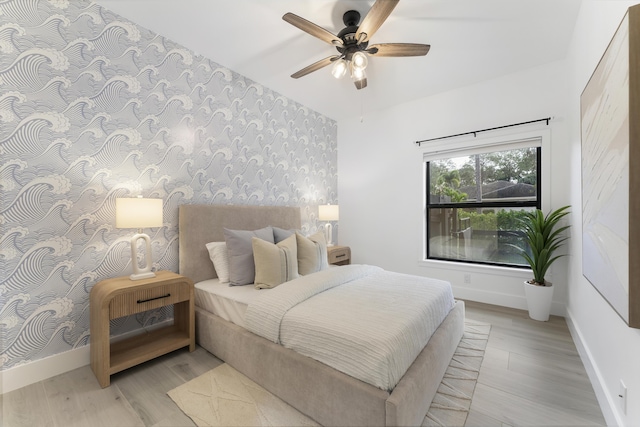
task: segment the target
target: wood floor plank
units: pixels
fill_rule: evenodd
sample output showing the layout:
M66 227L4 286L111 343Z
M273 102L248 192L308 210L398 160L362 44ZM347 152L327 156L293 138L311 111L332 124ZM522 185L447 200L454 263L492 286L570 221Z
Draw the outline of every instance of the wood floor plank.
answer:
M48 404L42 381L1 395L2 403L2 425L16 427L49 426L54 426L52 418L52 412Z
M471 409L466 419L465 426L482 427L512 427L511 425L504 423L489 416L481 413L473 409Z
M492 367L500 369L507 370L509 366L509 360L510 352L499 349L492 347L488 346L485 350L485 355L482 364L482 368Z
M152 426L150 427L197 427L195 423L188 417L186 417L179 409L178 412L165 419L161 420Z
M567 412L596 419L602 419L602 414L591 386L578 386L570 381L560 382L549 382L545 377L534 375L526 375L506 369L483 365L477 383L529 400L545 404Z
M209 353L203 348L199 347L193 352L187 352L177 355L177 357L167 361L166 363L168 367L181 377L184 382L189 381L221 365L223 362Z
M580 416L562 409L533 400L527 399L478 383L475 390L471 406L473 410L507 424L516 426L605 426L604 420L599 421L585 416Z
M177 358L189 350L181 349L121 372L112 376L111 380L121 391L131 406L146 426L153 426L168 418L174 419L176 423L189 425L190 419L180 411L178 407L166 393L185 382L182 378L169 368L172 359Z
M539 354L533 357L527 356L512 352L509 359L509 370L513 372L518 372L544 379L551 382L563 384L569 382L579 387L591 388L591 383L585 373L584 367L579 357L569 360L563 357L546 354Z
M541 351L546 352L550 354L563 355L574 357L579 357L574 342L563 339L552 339L548 340L530 335L522 331L507 330L498 327L492 328L489 345L498 348L523 355L532 355Z
M85 366L43 381L46 396L50 406L57 409L52 413L53 424L60 427L83 426L109 427L114 425L139 426L145 425L133 410L118 388L114 387L101 388L89 366Z
M495 420L510 425L566 425L571 424L605 425L604 420L592 387L564 319L552 316L549 322L540 322L529 319L525 311L481 305L471 302L467 311L468 318L477 314L486 319L504 317L509 319L492 324L491 334L479 376L478 384L472 405L473 423L476 418L480 424L485 418L489 426ZM549 414L560 414L558 420L552 421L550 417L535 415L536 411L543 411ZM519 410L504 408L518 404ZM510 401L502 402L507 396Z

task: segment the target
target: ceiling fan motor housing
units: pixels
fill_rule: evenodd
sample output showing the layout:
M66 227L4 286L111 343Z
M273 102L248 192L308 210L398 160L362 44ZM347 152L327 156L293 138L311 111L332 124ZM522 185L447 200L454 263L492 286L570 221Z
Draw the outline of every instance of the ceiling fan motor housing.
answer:
M347 26L336 35L343 41L343 46L336 46L336 49L343 55L345 59L350 60L354 53L366 50L369 42L365 42L358 44L355 36L357 31L361 16L359 12L355 10L349 10L343 14L343 23Z

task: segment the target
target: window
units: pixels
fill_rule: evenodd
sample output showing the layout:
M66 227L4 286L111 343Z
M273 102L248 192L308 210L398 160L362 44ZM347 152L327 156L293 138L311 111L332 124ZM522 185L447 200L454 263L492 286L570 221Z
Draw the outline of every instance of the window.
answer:
M445 157L434 155L425 155L426 186L426 258L432 259L516 267L528 267L520 253L525 247L524 234L517 222L524 211L541 208L541 144L538 140L505 146L477 149L471 154L456 151Z

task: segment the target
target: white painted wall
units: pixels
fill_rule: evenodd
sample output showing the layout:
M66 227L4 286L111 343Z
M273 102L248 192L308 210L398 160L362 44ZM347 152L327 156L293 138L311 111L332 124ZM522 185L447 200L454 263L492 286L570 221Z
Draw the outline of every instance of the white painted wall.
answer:
M565 61L559 61L496 79L381 111L367 112L364 108L364 116L339 121L338 132L339 201L341 208L339 243L351 246L353 262L379 265L389 270L441 278L452 281L455 297L526 309L522 282L531 276L530 271L513 269L508 271L487 267L421 261L423 246L423 150L413 141L555 116L549 127L544 124L513 128L509 132L518 133L541 126L551 130L551 169L547 179L551 179L553 191L548 196L551 206L543 206L544 210L566 204L569 193L567 163L569 151L567 140L566 103L568 88ZM564 315L566 299L566 259L554 265L552 280L556 286L552 313ZM471 273L471 284L464 284L464 273ZM485 132L483 138L493 135Z
M604 408L609 407L612 412L607 418L611 424L623 426L640 426L640 330L627 327L625 323L582 275L582 261L580 256L573 256L568 267L569 283L567 313L589 358L598 381L606 404L600 404ZM581 208L580 187L581 183L580 168L580 95L629 6L639 2L614 0L604 1L585 0L578 19L568 61L570 65L570 91L568 108L570 153L570 185L572 189L570 201L575 206L573 220L576 231L580 229ZM622 410L618 396L620 379L628 386L626 415ZM582 241L579 233L575 233L570 243L572 253L580 254Z
M551 181L550 208L571 204L573 213L568 220L572 226L568 249L570 256L557 263L552 273L556 289L552 314L566 314L568 323L589 374L609 425L640 426L640 330L629 328L582 275L581 246L581 203L579 98L584 87L628 7L638 2L619 0L584 0L567 59L385 110L368 112L363 102L364 116L340 120L338 128L339 156L340 244L351 245L353 262L377 264L389 270L442 278L452 281L456 297L518 308L526 308L521 284L522 274L456 265L448 268L436 265L426 266L420 262L422 251L422 154L412 141L544 117L549 115L556 116L551 126ZM620 379L627 385L627 410L624 414L618 396ZM466 272L472 273L472 285L464 285L463 279Z

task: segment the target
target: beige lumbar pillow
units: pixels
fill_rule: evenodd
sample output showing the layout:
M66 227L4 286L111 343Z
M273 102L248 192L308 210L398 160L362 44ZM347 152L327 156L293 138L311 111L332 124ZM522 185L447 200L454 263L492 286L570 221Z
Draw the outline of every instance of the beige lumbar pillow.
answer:
M252 238L252 243L255 266L255 277L254 284L257 289L273 288L283 283L298 277L297 251L297 243L295 234L276 244L271 243L255 237Z
M318 232L308 237L304 236L298 232L296 232L296 237L298 253L298 273L301 275L305 275L326 269L328 265L326 241L322 232Z

